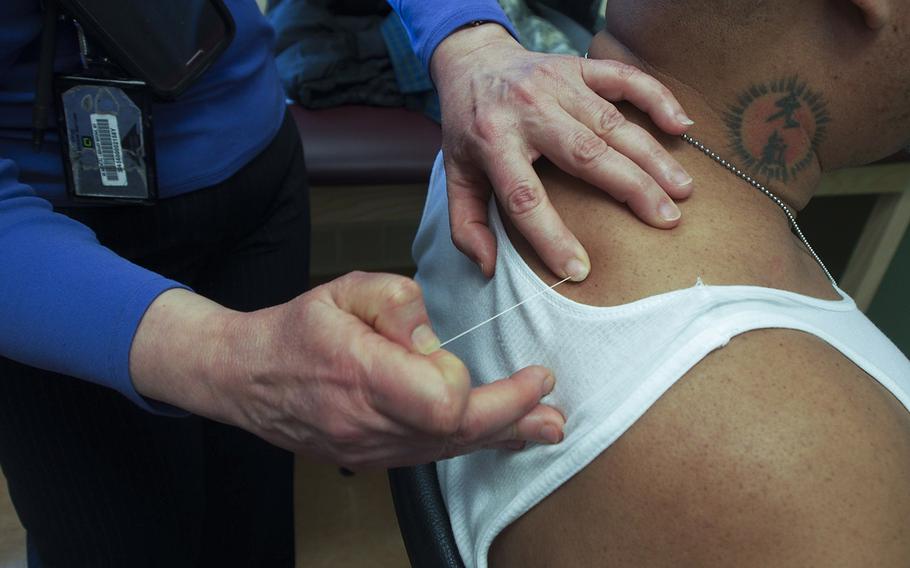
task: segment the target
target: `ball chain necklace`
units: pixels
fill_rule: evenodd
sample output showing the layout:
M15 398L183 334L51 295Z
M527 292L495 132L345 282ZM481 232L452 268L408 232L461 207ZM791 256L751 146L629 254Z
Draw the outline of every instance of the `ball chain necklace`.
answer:
M682 139L700 151L733 174L749 184L769 198L784 212L794 232L799 238L814 259L822 269L832 284L836 286L835 280L798 225L795 217L785 203L765 186L740 169L732 163L724 159L702 143L687 134L682 134Z
M687 134L682 134L682 139L722 166L733 174L754 187L780 207L786 216L792 229L821 268L832 284L836 287L836 281L811 245L798 225L795 217L785 203L765 186L728 161L724 159L700 142ZM585 52L584 58L589 60L589 53Z
M832 285L836 286L836 282L799 227L793 214L783 201L762 184L728 161L722 158L703 144L687 134L683 134L681 138L732 173L758 190L770 199L783 210L793 230L829 279ZM488 319L441 343L441 348L480 328L528 302L568 281L571 275L510 307Z
M762 184L728 161L722 158L703 144L687 134L682 134L682 139L709 157L735 175L745 181L764 194L782 209L789 221L791 227L834 286L836 286L836 282L799 227L793 214L783 201ZM440 348L445 346L480 328L528 302L570 280L571 275L508 308L488 319L441 343ZM585 58L589 57L585 53Z

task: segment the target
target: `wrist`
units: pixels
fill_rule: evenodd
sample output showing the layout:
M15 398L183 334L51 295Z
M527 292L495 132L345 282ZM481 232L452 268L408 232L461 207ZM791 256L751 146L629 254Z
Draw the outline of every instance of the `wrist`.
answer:
M430 71L432 80L438 85L450 71L457 68L461 63L470 61L471 57L485 48L497 45L512 47L520 47L518 43L506 29L496 22L488 22L478 23L474 22L456 30L448 36L437 46L430 61Z
M233 323L243 315L186 290L174 289L161 294L148 308L136 332L130 352L130 371L134 387L143 396L178 407L191 412L218 420L230 422L232 412L224 395L230 383L242 373L237 362L244 360L235 347L244 343L236 337L238 326Z

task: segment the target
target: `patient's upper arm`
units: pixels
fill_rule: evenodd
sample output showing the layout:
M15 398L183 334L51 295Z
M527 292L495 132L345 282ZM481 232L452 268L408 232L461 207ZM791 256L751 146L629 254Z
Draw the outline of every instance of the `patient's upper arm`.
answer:
M594 462L499 536L491 552L491 566L910 566L910 420L906 411L891 395L839 353L817 338L795 331L763 329L733 339L728 346L709 355L672 388L634 426Z

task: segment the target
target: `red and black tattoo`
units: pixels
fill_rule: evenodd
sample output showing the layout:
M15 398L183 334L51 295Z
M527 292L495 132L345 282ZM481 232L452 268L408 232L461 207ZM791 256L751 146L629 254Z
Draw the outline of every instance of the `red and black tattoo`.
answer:
M753 85L740 96L736 104L730 106L725 117L733 151L737 154L742 168L751 172L754 176L786 183L796 178L798 174L812 163L816 149L827 135L827 126L831 119L823 95L811 89L797 77L793 76L766 84Z

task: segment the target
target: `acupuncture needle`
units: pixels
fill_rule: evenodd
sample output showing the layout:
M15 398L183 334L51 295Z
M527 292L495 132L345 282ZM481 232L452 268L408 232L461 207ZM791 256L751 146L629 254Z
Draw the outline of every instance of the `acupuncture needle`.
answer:
M570 280L572 277L570 276L542 290L523 300L511 307L470 328L440 344L440 348L444 347L448 344L478 329L530 301L545 293L549 290L553 290L558 286Z

